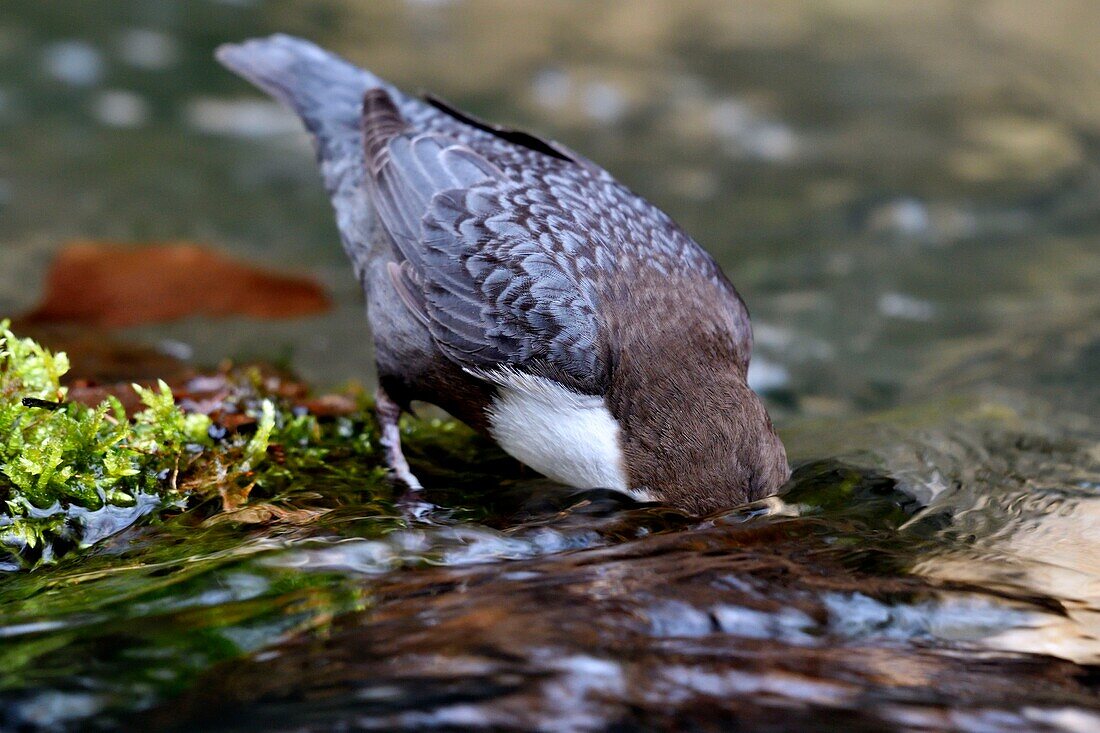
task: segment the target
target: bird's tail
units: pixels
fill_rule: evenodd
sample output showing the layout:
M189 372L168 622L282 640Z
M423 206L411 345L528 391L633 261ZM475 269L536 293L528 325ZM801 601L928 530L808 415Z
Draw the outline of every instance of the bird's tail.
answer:
M347 124L358 131L363 98L368 89L387 85L372 74L304 39L282 34L277 34L264 38L252 39L239 43L221 45L216 52L216 58L225 66L286 105L298 114L320 144L338 135Z
M372 74L306 40L281 34L222 46L216 50L216 58L226 67L255 85L296 112L314 138L326 185L335 198L347 184L358 184L357 180L345 180L350 176L357 179L362 157L361 117L364 95L371 88L382 87L393 94L397 91Z
M381 87L396 101L406 99L398 90L372 74L353 65L344 59L300 38L278 34L273 36L220 46L215 55L221 63L289 107L298 114L313 137L324 182L331 198L344 247L359 277L363 278L375 227L375 217L365 185L365 160L362 127L363 104L366 92Z

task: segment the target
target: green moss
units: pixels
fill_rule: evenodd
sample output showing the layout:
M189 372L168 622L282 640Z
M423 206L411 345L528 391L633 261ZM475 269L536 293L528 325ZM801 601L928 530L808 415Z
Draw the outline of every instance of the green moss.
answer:
M36 514L52 507L73 504L93 509L109 504L133 504L135 493L148 487L145 469L151 458L164 459L165 452L152 449L163 433L156 428L157 414L149 410L141 414L141 422L130 424L118 400L109 400L95 408L65 402L67 389L59 384L69 365L64 353L53 354L32 340L15 337L6 322L0 323L0 490L4 499L4 515L10 519Z
M212 512L238 509L251 499L290 504L288 499L323 475L328 485L370 501L387 489L374 448L374 437L366 413L323 423L264 392L262 378L241 374L224 409L230 413L245 413L255 418L248 430L225 433L207 415L182 411L170 387L161 381L155 388L133 387L145 408L129 419L119 401L111 397L95 408L66 400L67 391L60 381L70 366L64 353L54 354L32 340L18 337L0 321L0 511L0 545L7 547L9 558L0 564L12 568L51 559L63 550L91 543L158 508L210 500ZM97 526L93 536L84 531L89 523Z

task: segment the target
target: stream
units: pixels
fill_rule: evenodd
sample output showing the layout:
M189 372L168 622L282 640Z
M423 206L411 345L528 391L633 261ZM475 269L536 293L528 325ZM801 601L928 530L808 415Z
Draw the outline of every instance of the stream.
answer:
M306 138L293 118L221 69L210 56L217 43L277 31L297 33L340 51L408 90L427 89L481 117L535 130L574 147L669 212L719 260L751 308L756 346L749 382L764 396L795 470L779 496L702 518L606 492L574 492L532 474L471 433L429 414L406 425L409 461L439 508L428 521L408 523L347 463L289 479L277 515L223 516L205 503L98 519L100 541L29 571L0 572L0 731L139 730L545 730L1100 731L1100 124L1099 5L1069 0L1048 13L1018 2L611 2L515 4L502 0L155 0L5 1L0 26L0 316L31 309L50 260L69 239L201 242L255 263L315 276L337 303L328 313L283 322L200 318L125 328L111 335L202 367L229 358L280 363L320 387L373 380L362 301L343 255Z

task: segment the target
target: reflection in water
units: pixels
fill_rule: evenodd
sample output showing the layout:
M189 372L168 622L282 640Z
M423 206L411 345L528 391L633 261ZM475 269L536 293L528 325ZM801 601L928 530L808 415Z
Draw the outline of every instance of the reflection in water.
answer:
M190 512L158 528L134 529L91 555L22 577L6 587L6 648L25 665L10 672L2 699L17 721L96 715L107 724L121 716L137 729L320 730L353 718L366 728L417 728L425 725L531 727L569 715L561 729L596 728L606 724L722 726L734 721L782 727L823 719L868 730L921 725L930 730L1089 730L1098 704L1087 669L1058 659L1095 663L1095 618L1084 585L1066 588L1025 570L1063 561L1083 578L1091 568L1052 553L1057 540L1074 541L1052 517L1077 516L1015 501L949 508L963 499L957 487L942 491L927 509L900 488L919 479L920 467L887 457L885 472L831 459L800 467L785 495L703 520L600 493L580 495L539 482L512 488L531 498L497 529L464 521L412 526L347 506L302 525L247 528L217 522L196 533ZM990 473L972 459L976 438L964 450L928 427L922 445L897 445L894 454L941 455L925 465L929 479L954 483L953 469ZM955 433L988 435L986 447L1006 437L988 424L955 425ZM98 674L71 676L73 657L97 660Z
M1100 664L1100 493L1095 479L1100 473L1096 443L1052 445L1035 436L1016 435L1012 452L999 451L999 458L1009 454L1015 460L1002 468L973 456L967 470L969 477L952 495L939 497L913 522L917 526L927 519L947 525L933 535L940 546L935 553L916 562L912 571L929 578L975 584L1007 593L1045 597L1058 602L1053 611L1027 628L1009 626L991 642L997 648L1055 655L1085 664ZM935 463L940 472L948 461Z
M315 273L342 304L331 316L278 324L204 320L126 330L124 336L209 361L229 355L283 358L320 383L365 377L370 357L358 295L340 251L307 144L294 118L221 71L209 57L217 42L283 29L320 40L411 89L427 88L482 116L542 131L594 158L672 214L721 260L753 309L757 350L752 383L765 394L799 469L784 496L703 520L598 494L578 496L515 475L476 445L455 466L468 480L422 465L453 517L413 527L349 502L302 523L210 521L202 507L132 529L49 567L0 579L0 728L159 728L286 729L465 727L843 729L1090 731L1100 727L1100 515L1100 289L1098 5L1078 0L1041 14L1022 3L716 2L450 3L281 0L273 3L151 0L65 4L7 0L0 27L0 313L29 310L48 260L68 238L202 241L265 265ZM312 485L285 503L313 508ZM462 493L473 476L486 485L481 498Z

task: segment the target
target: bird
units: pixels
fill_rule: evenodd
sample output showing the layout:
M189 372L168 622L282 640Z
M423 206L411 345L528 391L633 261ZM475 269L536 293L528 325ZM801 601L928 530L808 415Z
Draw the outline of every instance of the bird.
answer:
M790 476L785 449L759 396L746 383L753 334L745 302L712 257L665 213L626 187L597 164L558 142L475 118L432 95L410 95L339 56L301 38L280 34L221 45L215 53L221 64L296 112L312 137L324 185L330 195L342 244L364 289L378 376L375 405L386 463L412 498L423 489L404 457L398 421L414 400L434 404L495 441L506 453L555 482L582 489L609 489L641 502L659 502L699 516L775 494Z

